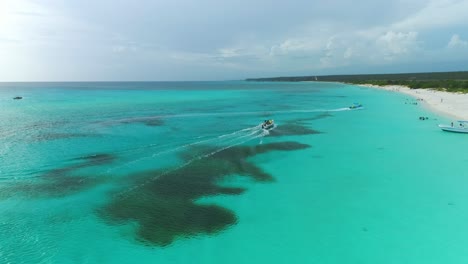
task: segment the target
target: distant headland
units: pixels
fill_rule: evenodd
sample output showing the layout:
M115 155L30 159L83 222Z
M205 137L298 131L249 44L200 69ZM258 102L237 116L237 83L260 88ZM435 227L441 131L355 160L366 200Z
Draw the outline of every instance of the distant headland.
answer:
M468 93L468 71L458 71L454 72L437 72L415 73L378 74L336 75L310 76L275 77L267 78L255 78L245 79L248 81L262 81L285 82L317 81L326 82L341 82L353 84L368 84L381 86L394 85L406 86L412 89L424 89L428 88L452 92L457 92Z

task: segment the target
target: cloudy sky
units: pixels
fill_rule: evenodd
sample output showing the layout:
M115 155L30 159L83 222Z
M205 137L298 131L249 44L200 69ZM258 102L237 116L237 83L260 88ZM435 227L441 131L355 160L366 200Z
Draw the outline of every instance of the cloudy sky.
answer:
M0 0L0 81L42 81L139 80L228 80L252 77L371 73L468 70L468 0L340 0L317 1L312 0L116 0Z

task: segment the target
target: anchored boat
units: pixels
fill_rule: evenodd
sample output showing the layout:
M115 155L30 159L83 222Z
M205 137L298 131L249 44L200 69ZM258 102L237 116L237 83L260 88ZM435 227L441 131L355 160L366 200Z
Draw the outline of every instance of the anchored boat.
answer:
M454 124L452 121L451 125L444 125L440 124L438 125L443 131L459 133L468 133L468 121L461 120L463 121L458 121Z

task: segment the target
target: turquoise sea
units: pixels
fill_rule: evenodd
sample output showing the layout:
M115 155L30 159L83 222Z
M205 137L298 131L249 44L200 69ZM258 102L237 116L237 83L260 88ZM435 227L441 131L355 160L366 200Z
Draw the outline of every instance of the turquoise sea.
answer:
M73 83L1 83L0 91L0 263L335 263L466 263L468 238L468 138L464 135L441 132L436 125L451 121L427 110L414 99L397 93L335 83L281 83L232 81L224 82ZM268 133L258 127L264 119L274 119L277 126ZM355 102L363 103L364 109L351 111L348 107ZM419 116L430 117L421 122Z

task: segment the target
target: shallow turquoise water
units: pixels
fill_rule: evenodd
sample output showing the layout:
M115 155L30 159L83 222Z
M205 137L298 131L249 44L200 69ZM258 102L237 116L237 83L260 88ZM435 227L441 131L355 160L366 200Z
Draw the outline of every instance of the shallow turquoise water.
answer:
M462 263L468 261L464 245L468 244L468 175L466 171L468 141L461 135L441 132L436 124L449 121L414 104L415 100L400 94L333 83L188 82L184 83L128 83L0 84L0 263L306 263ZM278 126L267 135L256 125L266 118L274 118ZM355 102L364 103L365 110L350 111L345 108ZM16 95L24 96L24 100L11 100ZM428 116L430 120L420 121L418 116Z

